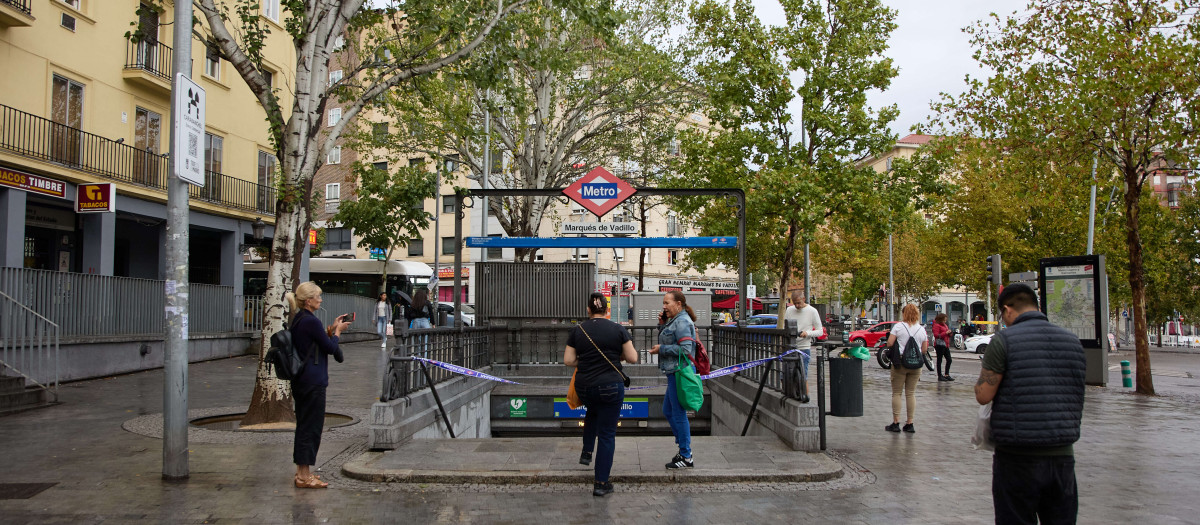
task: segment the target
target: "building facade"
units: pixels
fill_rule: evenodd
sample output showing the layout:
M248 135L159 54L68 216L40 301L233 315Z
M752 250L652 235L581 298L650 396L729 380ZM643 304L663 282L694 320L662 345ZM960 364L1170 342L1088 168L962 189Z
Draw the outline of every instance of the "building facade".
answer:
M172 90L173 3L140 4L135 0L7 0L0 3L0 69L7 74L0 75L0 266L152 279L165 278L166 208ZM191 78L205 90L206 112L203 142L188 146L203 149L205 185L190 187L190 280L194 283L228 285L241 290L241 257L256 221L275 222L274 178L276 169L263 109L233 67L205 42L193 36ZM280 20L279 0L269 0L261 4L263 22L272 28L264 52L263 68L278 89L283 108L290 108L295 51ZM103 213L76 212L77 192L81 184L112 183L114 211ZM139 42L125 36L133 22L143 36Z

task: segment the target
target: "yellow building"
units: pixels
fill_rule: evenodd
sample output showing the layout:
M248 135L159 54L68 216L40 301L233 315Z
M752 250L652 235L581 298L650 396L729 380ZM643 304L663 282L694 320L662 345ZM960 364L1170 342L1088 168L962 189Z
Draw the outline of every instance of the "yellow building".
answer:
M166 10L139 16L138 0L0 0L0 115L0 266L164 279L166 196L172 86L173 3L165 1ZM190 186L190 282L229 285L241 290L241 252L257 219L273 223L275 202L272 180L276 166L263 109L231 65L193 36L191 78L206 91L205 135L203 139L205 186ZM264 52L264 65L279 93L285 114L290 111L295 51L280 21L279 0L262 1L263 19L272 31ZM109 213L77 213L74 208L78 186L91 183L113 183L116 210ZM125 37L136 21L147 38L135 43Z

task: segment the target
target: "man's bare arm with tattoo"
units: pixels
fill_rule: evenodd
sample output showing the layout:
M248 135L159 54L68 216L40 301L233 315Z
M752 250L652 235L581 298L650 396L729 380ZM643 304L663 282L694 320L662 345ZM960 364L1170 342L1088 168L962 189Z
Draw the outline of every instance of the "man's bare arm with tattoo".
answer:
M982 405L989 403L993 400L998 390L999 385L1003 375L988 369L984 368L981 372L980 376L975 385L975 394L978 403Z

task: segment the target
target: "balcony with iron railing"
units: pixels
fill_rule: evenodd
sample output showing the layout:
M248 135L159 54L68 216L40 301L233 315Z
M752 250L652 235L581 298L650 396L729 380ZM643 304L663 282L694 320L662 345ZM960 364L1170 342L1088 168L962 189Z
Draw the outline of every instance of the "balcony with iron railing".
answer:
M170 166L169 157L93 134L0 104L0 150L51 163L116 181L138 185L165 192ZM192 198L228 208L273 215L276 203L275 188L211 171L206 173L206 185L202 187L189 185L189 194Z
M31 26L34 20L31 10L29 0L0 0L0 27L26 27Z
M136 41L129 39L126 46L126 59L123 74L125 79L148 87L155 88L169 92L171 88L171 75L173 55L172 48L160 42L154 41Z

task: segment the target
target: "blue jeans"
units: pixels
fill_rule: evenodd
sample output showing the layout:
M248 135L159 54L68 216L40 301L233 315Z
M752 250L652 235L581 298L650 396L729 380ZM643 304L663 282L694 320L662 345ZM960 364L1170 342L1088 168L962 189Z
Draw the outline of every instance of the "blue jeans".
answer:
M377 333L382 338L386 337L387 316L376 316L376 321Z
M681 405L678 399L674 374L667 375L668 382L663 404L663 413L671 428L679 451L679 455L685 458L692 458L692 452L690 445L691 438L690 433L690 425L686 411Z
M805 349L799 349L801 353L800 354L802 360L803 368L803 376L806 380L809 375L809 365L813 348L807 348Z
M624 394L624 386L621 382L586 387L580 394L580 398L587 408L584 421L584 431L583 450L590 453L594 441L598 442L598 449L595 458L595 482L608 482L615 450L615 437Z

